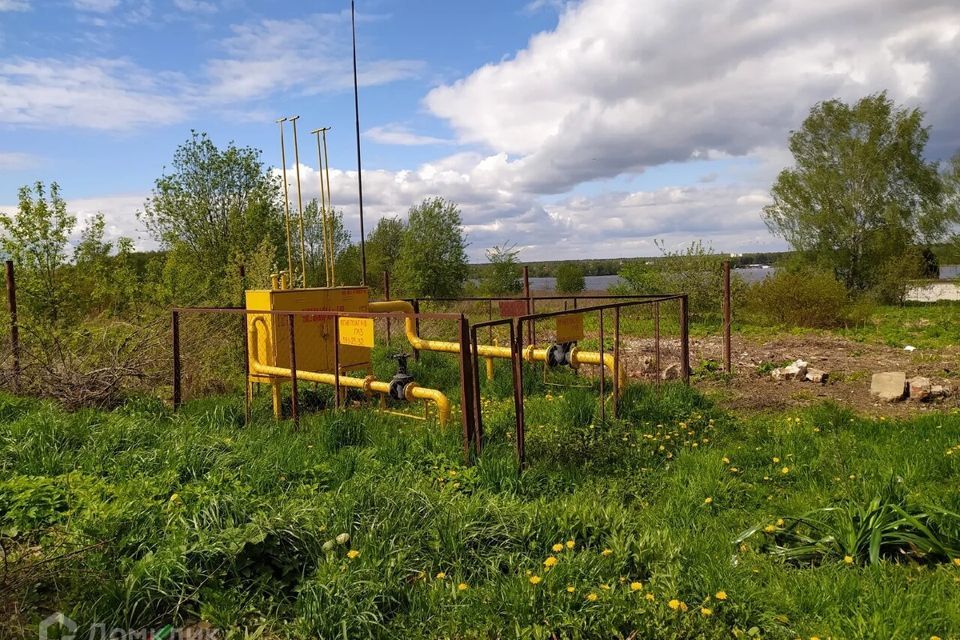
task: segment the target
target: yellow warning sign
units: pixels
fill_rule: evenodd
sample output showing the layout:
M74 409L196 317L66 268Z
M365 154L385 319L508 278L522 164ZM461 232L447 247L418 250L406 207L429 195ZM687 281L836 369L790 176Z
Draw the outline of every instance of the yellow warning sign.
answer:
M576 342L583 339L584 333L583 319L582 314L565 315L557 316L556 321L556 343Z
M366 347L372 348L374 345L374 320L370 318L339 317L339 342L343 345Z

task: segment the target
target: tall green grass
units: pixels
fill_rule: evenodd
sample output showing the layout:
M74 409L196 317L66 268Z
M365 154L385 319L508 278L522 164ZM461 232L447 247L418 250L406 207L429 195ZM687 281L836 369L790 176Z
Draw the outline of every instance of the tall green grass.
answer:
M720 412L698 393L680 385L629 388L620 418L600 420L593 390L545 385L532 370L527 409L529 470L518 476L514 461L509 371L498 365L496 380L484 384L487 449L477 465L465 468L457 430L363 410L307 414L298 433L287 423L273 423L262 397L253 424L244 428L241 402L233 397L191 401L176 415L153 400L135 400L113 412L66 413L50 404L0 396L0 525L12 575L27 576L8 597L18 602L21 627L6 622L0 636L12 637L52 611L62 611L83 625L138 628L206 622L233 637L299 638L420 637L450 638L647 637L666 638L793 637L904 638L960 635L960 566L881 562L864 567L830 560L802 569L733 542L738 533L757 522L848 501L869 501L895 477L905 497L955 511L960 510L960 414L931 414L908 421L867 419L829 404L787 415L740 418ZM452 387L450 359L425 357L415 367L422 383Z

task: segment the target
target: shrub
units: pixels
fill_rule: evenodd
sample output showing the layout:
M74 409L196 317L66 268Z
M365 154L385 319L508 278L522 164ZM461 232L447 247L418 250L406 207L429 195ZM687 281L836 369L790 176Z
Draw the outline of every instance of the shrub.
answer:
M770 323L790 326L819 328L843 325L848 319L850 301L845 287L832 274L811 270L780 270L774 275L750 287L746 296L747 310Z
M568 293L572 294L581 293L585 288L585 280L583 266L577 263L563 263L558 268L556 274L556 290L560 293Z

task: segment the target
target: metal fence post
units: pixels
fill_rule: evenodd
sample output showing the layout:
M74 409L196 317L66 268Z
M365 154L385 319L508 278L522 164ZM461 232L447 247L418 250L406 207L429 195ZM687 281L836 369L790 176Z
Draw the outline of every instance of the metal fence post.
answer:
M21 389L21 369L19 331L17 306L16 295L16 286L14 268L14 264L12 260L6 260L5 264L6 268L6 283L8 306L10 317L10 332L11 347L13 362L13 374L14 388L15 392L19 393Z
M731 274L730 270L731 268L730 261L727 260L723 262L723 351L724 370L727 374L732 372L731 324L731 282L730 278Z
M519 322L513 321L510 325L510 335L512 351L513 380L516 423L516 448L518 463L518 470L522 471L525 466L525 423L523 393L523 368L522 361L523 339L523 329Z
M412 302L413 308L416 315L414 322L415 325L416 335L420 337L420 318L419 320L420 309L419 298L414 298ZM413 348L413 354L415 362L420 360L420 354L419 349Z
M472 374L474 369L471 353L468 323L465 316L461 313L458 321L460 354L461 388L461 412L463 423L463 443L465 464L472 464L471 449L476 449L476 443L475 422L473 417L474 407Z
M680 299L680 321L681 373L684 383L689 384L690 376L689 351L689 325L688 302L688 294L683 294Z
M599 311L599 370L600 378L599 382L600 392L600 418L601 422L605 420L605 394L604 349L604 315L602 307Z
M295 329L294 314L288 314L289 339L290 361L291 385L291 416L293 421L294 429L299 431L298 392L297 365L296 360Z
M179 410L182 401L181 378L181 363L180 344L179 315L177 311L172 311L172 318L173 376L173 411Z
M528 266L523 266L523 294L526 301L526 315L532 314L532 308L531 293L529 279L529 270ZM533 331L533 326L532 321L528 321L527 326L528 341L530 344L534 344Z

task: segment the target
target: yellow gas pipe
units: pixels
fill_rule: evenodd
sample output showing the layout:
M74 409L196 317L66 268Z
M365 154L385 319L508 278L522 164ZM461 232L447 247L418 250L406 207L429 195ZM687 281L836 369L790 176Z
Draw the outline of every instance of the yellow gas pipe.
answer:
M421 387L411 382L404 389L405 396L408 401L419 399L432 401L436 405L438 417L441 426L445 426L450 419L450 403L444 394L438 390ZM248 337L250 348L250 365L253 372L265 375L287 378L292 377L290 369L261 364L259 359L256 322L264 322L260 317L249 324ZM368 376L364 379L340 375L339 384L344 387L362 389L368 396L374 393L389 394L389 383L377 380L372 376ZM335 386L337 381L334 374L297 370L297 379Z
M423 339L418 335L414 318L409 316L405 321L405 333L412 347L418 350L460 353L460 343ZM375 313L403 312L411 315L415 312L411 303L401 300L370 302L368 306L370 312ZM571 353L571 366L577 368L582 364L601 365L600 352L587 352L574 348ZM476 352L480 357L508 359L512 357L511 348L479 344ZM612 353L604 353L602 359L604 365L612 375L617 375L619 394L623 393L626 383L626 375L623 367L619 366L619 371L615 371L615 359ZM537 349L530 345L523 349L522 358L529 362L547 361L547 349Z

